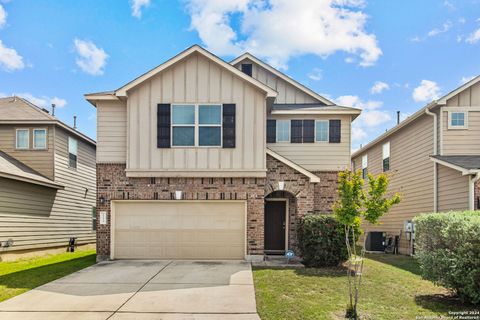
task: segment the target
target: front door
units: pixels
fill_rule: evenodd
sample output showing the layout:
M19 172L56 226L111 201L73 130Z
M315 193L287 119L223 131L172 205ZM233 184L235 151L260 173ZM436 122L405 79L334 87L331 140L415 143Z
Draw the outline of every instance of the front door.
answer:
M281 253L285 252L285 247L286 209L286 201L265 201L265 214L264 241L265 251Z

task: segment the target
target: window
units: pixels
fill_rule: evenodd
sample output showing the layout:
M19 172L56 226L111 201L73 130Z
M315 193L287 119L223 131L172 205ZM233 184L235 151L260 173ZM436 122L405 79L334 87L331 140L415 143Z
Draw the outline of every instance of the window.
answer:
M29 147L29 129L17 129L16 132L16 149L28 149Z
M316 129L315 136L315 141L320 142L328 142L329 138L329 121L327 120L317 120L315 126L316 126L315 131Z
M222 105L172 105L172 146L221 146L222 120Z
M290 142L290 120L277 120L276 123L277 128L276 137L276 141L279 142Z
M72 168L77 168L77 140L73 138L69 137L68 139L68 143L69 161L69 167Z
M250 76L252 76L252 64L242 64L241 67L242 72Z
M46 149L47 147L47 133L46 129L34 129L33 132L33 148L36 149Z
M96 216L96 207L92 207L92 230L96 230L97 229L96 226L97 217Z
M451 129L466 129L468 126L468 116L467 112L449 112L449 121L448 128Z
M390 169L390 142L386 142L388 143L383 144L382 150L383 168L383 172L389 171Z
M368 155L363 155L362 158L362 178L365 179L367 178L368 157Z

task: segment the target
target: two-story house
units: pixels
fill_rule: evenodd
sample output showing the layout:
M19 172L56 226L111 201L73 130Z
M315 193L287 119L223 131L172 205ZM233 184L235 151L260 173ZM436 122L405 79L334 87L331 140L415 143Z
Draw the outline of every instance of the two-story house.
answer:
M94 243L96 239L95 231L96 177L95 157L96 147L95 141L73 128L60 121L46 110L41 109L24 99L17 97L0 98L0 260L12 259L25 253L43 251L61 247L66 248L70 238L75 237L78 244Z
M480 177L480 76L479 76L426 106L408 118L357 151L352 156L353 168L375 174L386 171L390 177L389 192L399 192L402 196L401 203L393 207L389 213L381 219L381 224L373 226L367 224L366 229L370 231L379 231L400 236L400 253L412 253L414 246L414 237L404 228L414 216L424 213L457 210L472 210L479 209Z
M337 172L350 166L350 123L360 114L360 110L338 106L251 55L246 54L228 63L200 47L195 45L115 91L87 94L85 98L97 108L97 212L100 223L97 230L97 259L262 259L265 253L282 253L287 249L295 249L297 224L300 217L317 212L329 213L336 196Z

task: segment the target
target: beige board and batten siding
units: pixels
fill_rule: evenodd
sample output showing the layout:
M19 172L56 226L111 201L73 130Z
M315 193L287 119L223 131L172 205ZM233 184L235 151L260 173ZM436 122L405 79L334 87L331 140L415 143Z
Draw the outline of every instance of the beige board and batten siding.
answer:
M66 246L70 237L77 237L79 243L95 243L95 232L92 227L92 208L96 202L96 192L95 147L77 138L78 144L78 161L76 170L68 168L68 135L66 131L57 127L53 129L55 140L55 165L53 161L50 166L55 168L55 182L64 186L63 191L9 179L0 179L0 241L13 240L13 246L3 251L22 250L51 247ZM89 192L84 192L87 187Z
M0 124L0 150L22 162L41 174L50 179L54 179L53 157L54 151L54 134L53 125L40 125L5 124ZM33 129L47 129L47 149L33 149ZM20 150L16 149L16 129L29 129L29 150Z
M433 152L433 117L424 114L411 123L360 153L353 159L356 170L361 170L362 156L368 153L368 171L376 176L383 171L383 165L382 148L384 143L390 142L390 170L388 174L390 178L390 182L388 190L389 194L397 192L401 194L401 202L393 207L380 221L379 225L364 224L365 231L383 231L397 236L404 227L404 221L412 219L416 215L433 211L434 197L434 166L429 157ZM400 252L408 253L408 243L403 235L400 242Z
M463 175L460 171L438 164L438 211L464 210L468 210L469 204L469 177Z
M126 163L126 145L127 123L127 113L126 102L118 100L119 101L97 101L97 153L96 157L98 163Z
M468 128L464 129L449 129L448 126L449 120L448 113L448 109L446 111L442 106L442 135L440 140L442 141L442 155L476 155L480 154L480 143L476 143L480 136L480 83L478 83L456 95L448 100L446 107L452 110L458 109L460 111L468 112Z
M304 103L320 103L317 99L309 95L303 91L293 86L286 81L279 77L273 74L269 71L247 58L234 65L241 71L241 64L252 64L252 77L261 82L267 85L272 88L278 92L275 102L280 104L285 103L295 103L299 104Z
M284 120L291 120L300 119L325 120L336 119L341 120L341 143L320 142L308 143L300 143L280 142L267 144L268 148L292 161L310 171L336 171L343 170L350 167L350 143L351 137L350 133L351 123L351 115L285 115L269 115L269 119Z
M266 98L265 93L213 62L198 54L194 54L168 68L156 76L146 81L128 92L127 113L127 176L177 175L186 174L190 176L227 176L236 174L240 176L266 176L265 144ZM158 103L181 104L189 103L194 104L210 103L215 104L232 103L236 104L236 147L231 149L218 147L174 147L167 149L157 148L157 107ZM101 128L104 123L98 123Z

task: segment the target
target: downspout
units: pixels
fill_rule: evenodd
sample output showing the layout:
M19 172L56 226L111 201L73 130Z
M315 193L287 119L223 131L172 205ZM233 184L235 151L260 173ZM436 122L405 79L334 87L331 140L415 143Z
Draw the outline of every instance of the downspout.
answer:
M476 172L476 174L474 175L470 175L469 178L469 210L473 211L474 209L475 211L475 186L476 182L480 179L480 172Z
M433 211L436 212L438 211L438 175L437 173L438 169L438 165L435 161L434 164L434 183L433 188L434 196ZM433 151L434 155L437 155L437 133L438 135L437 128L437 113L433 113L429 110L428 106L425 110L426 114L433 117L434 122L433 129L434 130L433 137L433 145L434 143Z

